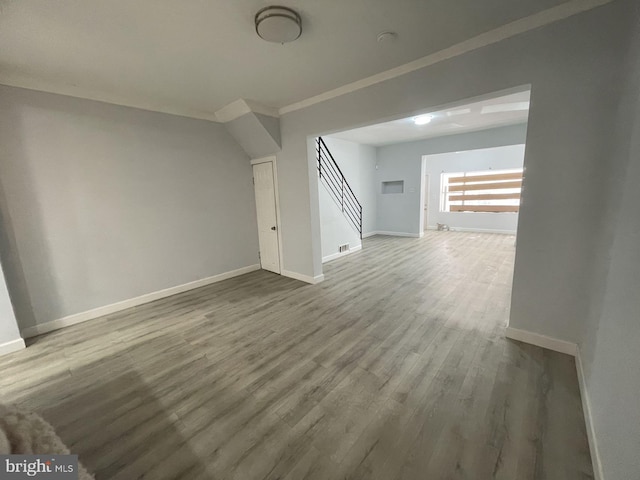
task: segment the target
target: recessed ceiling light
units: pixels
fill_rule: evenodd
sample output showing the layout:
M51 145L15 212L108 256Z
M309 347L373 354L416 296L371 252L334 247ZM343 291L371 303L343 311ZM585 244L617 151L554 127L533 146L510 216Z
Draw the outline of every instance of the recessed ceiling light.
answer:
M301 16L295 11L287 7L277 6L268 6L258 11L255 16L255 23L256 33L263 39L267 41L281 44L293 41L300 37L302 29L301 26Z
M413 118L415 125L424 125L430 123L433 118L433 116L428 114L424 115L420 115Z

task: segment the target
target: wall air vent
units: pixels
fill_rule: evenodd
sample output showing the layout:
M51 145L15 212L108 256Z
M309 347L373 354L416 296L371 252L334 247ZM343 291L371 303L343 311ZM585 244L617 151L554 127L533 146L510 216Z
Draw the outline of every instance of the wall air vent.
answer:
M339 251L340 253L348 251L350 249L350 245L348 243L339 246Z

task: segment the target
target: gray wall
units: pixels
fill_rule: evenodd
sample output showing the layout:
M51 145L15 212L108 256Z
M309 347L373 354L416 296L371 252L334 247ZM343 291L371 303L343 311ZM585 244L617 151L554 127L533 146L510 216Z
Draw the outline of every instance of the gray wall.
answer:
M0 206L4 223L0 251L20 327L24 328L166 288L258 263L257 231L251 169L248 157L220 124L9 87L0 87Z
M413 113L500 91L511 91L518 86L532 85L525 163L526 173L518 230L519 240L516 258L510 323L514 327L574 342L578 340L588 308L588 292L595 247L593 223L602 211L600 164L606 159L612 126L610 121L618 94L617 79L620 73L629 16L629 2L617 1L556 23L399 77L281 116L282 150L278 156L285 269L312 276L322 272L317 182L314 171L314 154L307 141L309 137L409 116Z
M593 421L603 466L604 478L611 479L637 478L640 473L640 409L637 402L640 397L640 374L638 369L640 353L640 246L640 216L638 210L640 203L640 161L640 127L634 137L633 161L630 162L626 180L622 190L623 202L620 219L614 231L615 237L611 251L611 263L604 295L602 313L596 328L588 332L586 341L590 343L590 351L583 361L588 364L586 389L592 408Z
M481 131L389 145L377 148L378 166L378 230L383 231L419 235L422 210L421 192L422 162L423 155L488 148L500 146L522 144L526 138L526 123ZM439 214L439 175L447 166L436 166L433 161L425 167L431 172L430 180L431 186L430 191L431 201L430 224L435 225L440 215L445 217L456 216L456 214ZM379 188L381 181L405 180L405 193L401 195L382 195ZM485 228L499 230L512 230L518 222L497 220L498 225L490 225ZM476 224L472 218L457 226L482 228L481 224ZM450 218L441 218L444 223L455 224ZM490 214L474 214L477 220ZM496 224L496 217L490 217ZM468 214L457 214L458 217L467 215ZM519 158L521 167L523 157Z
M640 241L640 188L640 65L638 61L640 54L640 6L635 12L636 25L635 34L628 56L626 78L617 84L621 90L613 147L607 160L602 166L602 178L610 177L605 189L608 193L606 216L593 229L598 238L600 250L594 261L598 269L590 295L592 302L585 331L579 349L585 380L585 393L590 405L594 428L604 480L640 478L640 409L637 402L640 397L640 375L638 371L638 360L640 349Z
M378 167L376 181L376 187L378 211L377 227L379 232L391 234L408 234L418 236L420 232L421 198L421 158L416 159L412 156L403 156L387 155L392 148L387 147L378 148ZM382 193L382 182L404 181L404 193Z
M3 272L2 265L0 265L0 350L2 345L20 339L20 334L8 290L6 284Z

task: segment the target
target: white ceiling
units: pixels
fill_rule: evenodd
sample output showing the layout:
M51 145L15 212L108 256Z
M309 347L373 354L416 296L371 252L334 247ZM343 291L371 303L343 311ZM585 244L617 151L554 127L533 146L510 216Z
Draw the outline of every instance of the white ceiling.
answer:
M302 37L291 44L280 45L264 42L255 35L253 17L257 10L271 3L260 0L0 0L0 83L61 93L166 111L211 113L239 98L251 99L271 107L281 107L427 55L507 23L566 2L561 0L280 0L275 3L298 9L303 19ZM399 33L395 42L376 43L376 35L385 29Z
M422 139L481 130L526 122L528 118L530 91L502 96L431 112L422 112L431 115L432 119L427 125L416 125L414 121L415 116L332 134L329 136L362 144L380 146Z

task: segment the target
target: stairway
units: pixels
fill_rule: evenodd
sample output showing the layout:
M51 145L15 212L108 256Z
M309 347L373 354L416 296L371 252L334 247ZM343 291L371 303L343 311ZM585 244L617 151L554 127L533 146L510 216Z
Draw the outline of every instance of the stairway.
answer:
M340 207L344 215L349 222L359 234L362 240L362 207L357 198L323 139L319 136L316 140L316 148L317 166L320 180L323 182L330 194Z

